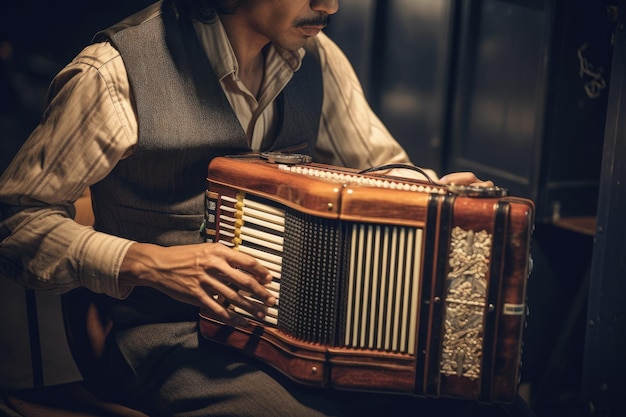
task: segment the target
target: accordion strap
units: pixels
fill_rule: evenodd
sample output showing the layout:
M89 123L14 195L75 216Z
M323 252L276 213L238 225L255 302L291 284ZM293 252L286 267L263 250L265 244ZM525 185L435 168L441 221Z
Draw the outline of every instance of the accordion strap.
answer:
M419 167L413 165L407 164L386 164L381 166L373 167L357 172L360 174L364 174L369 173L386 170L397 169L407 169L412 170L418 172L426 177L426 178L430 184L435 184L434 180L429 176L425 170Z

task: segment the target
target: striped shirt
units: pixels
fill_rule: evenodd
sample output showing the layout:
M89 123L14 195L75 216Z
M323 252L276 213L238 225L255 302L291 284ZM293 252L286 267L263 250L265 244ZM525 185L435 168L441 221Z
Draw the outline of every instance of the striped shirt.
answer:
M131 288L119 288L117 278L121 263L132 241L102 233L74 221L74 201L91 185L105 177L121 159L128 157L136 148L138 133L137 119L126 71L119 53L108 43L97 43L87 47L55 77L50 86L47 107L40 122L0 179L0 201L3 210L0 222L0 274L19 281L30 288L61 292L80 286L118 298L124 298ZM318 141L315 156L318 161L336 165L364 168L390 163L408 163L407 155L369 107L357 77L345 56L327 36L320 34L314 39L319 49L324 87L324 96ZM196 23L196 31L217 76L247 136L252 150L258 150L265 135L272 135L277 125L275 99L300 66L304 50L292 52L270 47L267 52L264 78L258 96L252 95L239 79L237 61L220 21L211 25Z

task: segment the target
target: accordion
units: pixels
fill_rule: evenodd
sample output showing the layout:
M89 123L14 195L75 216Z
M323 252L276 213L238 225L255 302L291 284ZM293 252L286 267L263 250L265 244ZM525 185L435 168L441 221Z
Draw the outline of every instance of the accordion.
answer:
M218 157L209 163L204 230L205 241L219 242L249 254L270 270L274 281L266 286L278 301L262 321L232 307L248 319L249 326L230 327L210 317L206 311L200 310L199 329L204 338L232 347L265 362L296 381L308 385L340 389L468 399L491 403L508 403L516 397L521 364L522 334L526 317L526 284L529 273L531 236L534 223L534 207L531 201L506 195L506 191L498 188L456 187L314 163L296 154L273 158L267 155Z

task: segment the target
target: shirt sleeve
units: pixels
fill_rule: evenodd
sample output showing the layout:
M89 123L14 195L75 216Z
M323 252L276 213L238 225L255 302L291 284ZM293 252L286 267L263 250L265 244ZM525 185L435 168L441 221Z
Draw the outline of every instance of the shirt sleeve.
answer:
M320 128L315 156L317 161L333 165L364 169L390 164L411 164L410 158L402 147L395 139L370 107L354 69L345 55L336 44L322 33L316 37L319 47L324 89L324 96ZM424 179L423 176L411 170L393 170L393 175ZM431 179L438 178L434 171L425 169Z
M75 213L73 204L85 189L107 175L119 160L133 150L137 140L137 127L126 73L120 56L110 44L102 43L89 46L58 74L50 85L47 106L40 123L26 141L0 179L0 274L20 282L30 288L61 292L80 286L118 298L123 298L130 292L130 288L119 288L117 279L121 263L132 241L97 232L91 227L80 225L73 220Z

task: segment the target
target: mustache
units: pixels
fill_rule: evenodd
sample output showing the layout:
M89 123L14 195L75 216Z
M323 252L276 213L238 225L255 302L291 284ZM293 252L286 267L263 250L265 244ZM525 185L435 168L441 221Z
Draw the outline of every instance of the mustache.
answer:
M330 22L330 16L326 14L320 14L313 18L309 18L298 20L294 23L294 27L315 26L327 26Z

